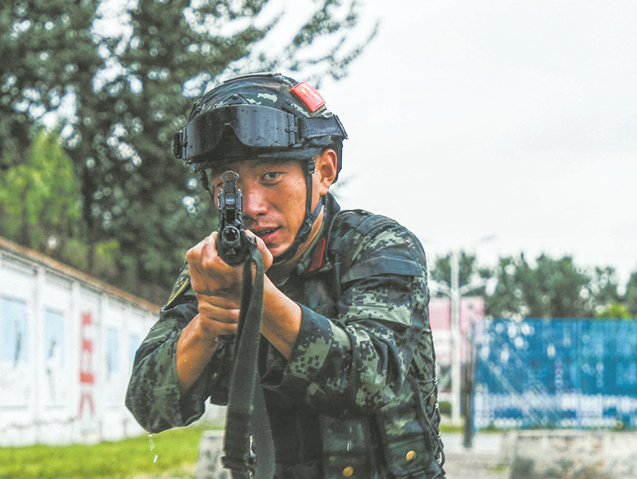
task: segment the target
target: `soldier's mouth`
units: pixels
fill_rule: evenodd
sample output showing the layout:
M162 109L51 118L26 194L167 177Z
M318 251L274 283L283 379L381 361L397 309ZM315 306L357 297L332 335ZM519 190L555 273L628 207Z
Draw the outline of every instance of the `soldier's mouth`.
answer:
M272 228L256 231L255 230L255 235L256 235L261 238L264 239L279 229L279 227L275 227L277 228Z

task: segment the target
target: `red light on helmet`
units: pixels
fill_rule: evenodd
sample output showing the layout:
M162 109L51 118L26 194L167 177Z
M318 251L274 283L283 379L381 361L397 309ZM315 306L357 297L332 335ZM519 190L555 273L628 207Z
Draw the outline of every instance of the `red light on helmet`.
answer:
M325 105L325 101L317 90L305 82L301 82L291 89L308 108L313 114L315 112Z

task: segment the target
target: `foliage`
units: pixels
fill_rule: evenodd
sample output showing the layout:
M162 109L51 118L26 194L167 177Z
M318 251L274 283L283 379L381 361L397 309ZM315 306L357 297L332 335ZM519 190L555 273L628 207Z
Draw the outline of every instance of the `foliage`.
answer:
M627 284L625 297L626 303L626 308L630 314L633 318L637 318L637 270L631 276Z
M86 478L102 479L125 478L133 478L143 473L156 477L165 472L170 472L170 477L192 477L192 466L197 462L197 452L203 428L202 426L170 430L150 436L142 436L115 442L104 442L93 445L48 446L42 445L0 448L0 479L9 478L32 479L55 478L75 479Z
M475 255L470 255L463 251L459 252L459 282L460 286L471 283L477 276L480 276L480 272L477 267L477 259ZM437 257L431 272L431 279L444 286L450 287L451 283L451 255Z
M63 250L66 239L78 238L81 233L78 221L81 217L81 206L80 185L74 173L70 159L63 149L57 133L41 130L37 135L31 148L27 149L25 161L7 171L0 178L0 214L2 218L0 233L25 245L49 253L56 249Z
M587 278L575 269L569 256L556 261L543 255L538 258L536 268L531 268L523 254L518 258L502 258L495 272L498 279L498 284L494 295L486 299L486 310L495 317L514 317L518 315L525 317L582 317L586 316L583 299L580 295L580 291L587 283Z
M629 319L634 318L629 312L624 304L617 302L612 302L605 307L595 312L595 317L599 318L614 319Z
M0 170L7 173L25 164L25 154L34 136L34 125L51 120L55 111L64 144L80 184L81 218L88 250L87 270L139 295L136 285L153 282L169 288L177 275L186 248L198 242L214 228L209 210L194 192L198 181L171 155L171 135L185 124L186 114L196 96L223 79L241 72L286 69L318 80L327 74L337 79L344 75L350 61L360 54L365 43L351 47L345 40L358 23L356 0L305 0L308 12L303 23L283 32L284 41L267 45L267 35L286 20L285 9L274 15L266 8L276 0L174 0L131 0L115 17L100 0L20 0L0 4L0 149ZM102 266L96 256L97 244L117 244L117 274Z
M444 415L450 415L451 413L451 403L448 401L440 401L439 404L439 409L441 414Z
M486 314L496 317L533 317L542 318L593 317L613 303L619 301L618 284L614 270L610 267L587 270L575 266L571 256L555 259L542 255L536 259L534 268L527 262L523 254L518 257L501 258L499 264L493 271L499 282L493 295L485 297Z
M496 278L497 284L494 291L478 290L476 294L482 295L485 300L485 313L492 317L516 318L533 317L538 318L593 317L619 318L634 317L634 313L629 309L631 297L637 304L637 273L632 276L625 299L618 293L618 280L613 267L600 267L585 269L576 267L571 256L554 259L543 254L530 263L523 254L500 258L498 264L493 268L480 268L475 257L462 252L459 256L460 275L460 286L468 284L478 278ZM446 286L450 285L450 256L436 258L431 275L431 279Z
M85 237L86 232L81 221L82 198L80 194L80 184L74 173L71 161L65 152L57 132L41 129L36 136L33 144L26 152L24 162L7 170L0 178L0 235L26 246L38 250L81 270L87 270L89 253ZM119 248L115 240L101 242L95 245L96 272L103 277L107 271L112 275L116 274L116 260L113 253Z

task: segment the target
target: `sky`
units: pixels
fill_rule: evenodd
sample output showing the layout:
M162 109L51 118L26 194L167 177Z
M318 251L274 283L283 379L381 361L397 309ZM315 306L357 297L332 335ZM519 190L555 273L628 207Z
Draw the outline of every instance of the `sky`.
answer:
M362 208L394 218L416 233L431 260L457 249L475 254L482 265L494 265L499 257L523 253L529 261L544 253L557 259L570 254L578 267L614 266L622 285L637 268L637 25L637 3L633 0L399 0L359 0L362 8L361 26L349 40L354 46L368 35L376 21L380 20L379 32L342 80L325 79L319 88L329 108L342 119L350 138L344 145L344 166L337 192L343 208ZM266 22L281 11L286 14L266 49L283 45L296 32L295 23L309 12L307 0L271 0L261 17ZM105 0L106 10L116 11L135 0Z
M637 2L608 0L539 0L529 1L407 0L392 3L381 0L362 0L364 25L381 19L379 32L342 81L325 80L320 89L329 109L338 114L351 138L344 143L343 185L337 191L343 208L362 208L394 218L417 234L431 259L459 248L476 254L480 263L493 266L499 256L523 254L531 260L543 253L556 258L571 254L577 266L613 266L623 284L637 268L637 30Z

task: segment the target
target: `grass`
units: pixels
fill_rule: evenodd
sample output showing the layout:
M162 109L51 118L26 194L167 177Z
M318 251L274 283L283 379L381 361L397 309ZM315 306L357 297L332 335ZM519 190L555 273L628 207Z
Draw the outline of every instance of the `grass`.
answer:
M115 442L104 442L93 445L79 445L57 446L36 445L21 447L0 447L0 479L170 479L193 479L197 458L199 443L203 432L214 428L209 425L199 425L186 428L170 430L150 436L146 435ZM441 432L462 432L462 427L441 424Z
M465 430L463 426L455 426L451 424L440 424L439 429L441 433L461 433Z
M146 435L115 442L104 442L93 445L48 446L42 445L0 448L0 479L86 479L108 479L193 478L199 444L203 431L211 429L204 426L191 427L171 430L150 436Z

